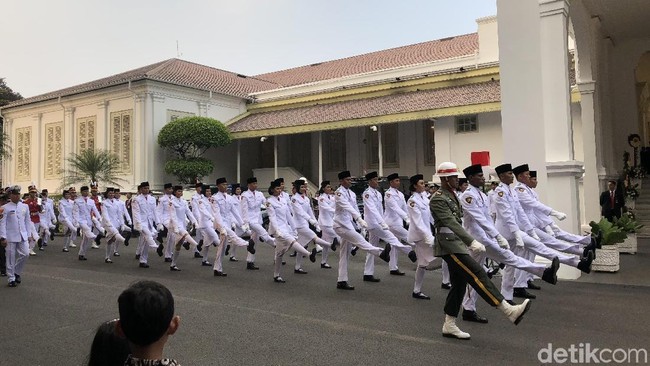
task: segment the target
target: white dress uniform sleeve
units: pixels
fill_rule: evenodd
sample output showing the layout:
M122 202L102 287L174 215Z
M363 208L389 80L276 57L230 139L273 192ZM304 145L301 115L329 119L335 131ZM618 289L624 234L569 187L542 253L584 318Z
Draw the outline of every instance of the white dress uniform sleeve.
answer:
M477 199L471 189L467 189L461 196L460 202L464 212L467 212L472 218L483 230L490 238L495 238L499 233L494 226L492 222L488 220L483 211L479 206ZM481 194L480 192L477 194Z
M7 237L7 233L6 229L7 221L6 223L7 217L7 216L4 211L5 211L5 207L4 206L0 208L0 239L6 239Z
M244 196L243 199L239 199L241 215L242 220L244 224L250 224L249 215L248 201Z
M217 204L210 204L208 201L208 205L211 209L211 210L207 212L208 217L213 221L218 229L221 229L225 227L222 214L221 211L221 207Z
M109 228L113 226L110 217L109 212L109 208L106 206L111 204L110 203L106 204L104 201L102 204L101 202L102 207L101 216L102 219L101 222L104 227L105 228Z
M411 230L416 234L415 237L423 238L427 238L433 235L429 226L425 223L420 209L414 199L410 199L407 205L408 216L411 224L408 229Z
M269 221L269 227L274 229L276 235L279 235L278 230L279 224L278 219L276 215L276 211L273 205L270 201L266 201L266 210L268 215ZM269 200L273 198L273 196L272 195L269 199Z
M502 191L498 191L497 193L493 195L494 200L495 210L507 227L510 232L515 233L520 230L518 223L517 225L516 213L509 203L507 198L504 196L508 193Z
M520 202L523 207L529 207L536 211L540 212L547 216L551 214L552 208L545 205L532 196L528 190L522 187L516 187L515 191Z
M324 198L319 198L319 212L325 212L329 213L333 215L335 212L335 210L334 205L328 205L325 201L327 200Z
M167 209L168 207L167 202L168 204L169 199L165 195L159 199L154 211L156 217L155 221L157 224L160 223L164 225L166 223L157 220L158 218L162 218L165 217L163 210Z
M377 198L374 194L374 192L368 191L364 192L363 196L364 208L364 220L370 224L371 223L384 224L383 215L378 209L377 204Z
M175 233L179 233L181 228L184 226L179 220L178 216L176 212L176 208L172 198L168 200L166 209L168 210L169 221L167 223L168 230ZM178 203L181 204L183 203Z
M132 207L133 219L134 229L138 231L142 230L142 222L140 208L140 203L138 199L137 198L132 200Z
M386 194L384 199L385 205L385 210L390 210L397 213L402 219L402 220L407 221L409 215L402 208L402 206L399 201L403 200L400 196L393 194Z
M226 196L226 200L231 200L230 208L230 212L237 226L241 227L244 225L244 221L241 214L240 209L236 202L232 202L232 201L237 199L231 196Z
M309 214L303 209L302 204L302 203L298 200L303 198L299 195L295 195L295 196L291 198L290 203L291 201L292 212L293 210L294 215L298 216L308 222L311 218ZM300 198L295 198L295 197L299 197Z
M189 206L187 202L182 202L183 207L185 216L189 219L192 224L196 226L198 225L198 223L197 219L193 213L189 208Z
M199 222L203 222L203 219L200 207L198 206L200 206L197 199L192 198L190 202L190 204L192 208L192 213L197 220Z
M80 213L79 209L78 202L75 200L72 205L72 213L73 225L78 228L79 226L80 217Z
M120 201L121 215L122 216L125 218L128 225L132 225L132 219L128 212L127 208L126 210L126 206L125 202Z
M343 198L341 192L337 192L336 203L342 209L346 211L350 214L351 214L353 219L356 220L361 217L361 216L357 209L351 205L349 201L344 197Z
M515 199L515 208L516 212L515 213L520 221L521 225L523 226L522 230L528 233L529 232L534 229L534 227L528 218L519 201Z

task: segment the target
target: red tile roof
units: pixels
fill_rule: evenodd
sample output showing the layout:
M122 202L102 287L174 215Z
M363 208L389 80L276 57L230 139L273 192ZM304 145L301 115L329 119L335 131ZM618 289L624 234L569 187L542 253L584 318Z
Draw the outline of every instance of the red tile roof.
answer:
M479 49L478 38L478 33L463 35L394 48L341 59L293 68L285 70L256 75L256 77L285 86L292 86L364 73L429 62L463 56L472 55Z
M500 88L499 81L489 81L481 83L396 94L371 98L331 103L284 110L254 113L227 126L232 133L309 125L403 113L496 102L500 102Z
M23 105L91 91L140 80L152 80L225 94L242 98L247 98L249 93L281 87L274 83L198 64L178 59L167 60L90 82L52 92L20 100L2 107L5 109L11 107Z

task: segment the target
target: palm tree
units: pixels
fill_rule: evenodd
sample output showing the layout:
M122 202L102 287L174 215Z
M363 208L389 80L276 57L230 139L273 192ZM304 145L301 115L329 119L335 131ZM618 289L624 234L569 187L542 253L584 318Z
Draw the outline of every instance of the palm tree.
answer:
M79 153L73 153L66 160L70 166L65 172L62 187L64 187L82 182L100 182L121 187L120 182L126 183L126 180L118 177L120 162L119 158L114 154L109 151L105 150L86 149Z

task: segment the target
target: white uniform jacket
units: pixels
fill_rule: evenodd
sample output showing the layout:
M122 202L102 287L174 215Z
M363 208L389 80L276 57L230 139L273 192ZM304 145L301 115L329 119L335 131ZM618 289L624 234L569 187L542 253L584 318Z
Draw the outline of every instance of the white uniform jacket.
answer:
M319 215L318 220L320 226L327 227L333 227L333 221L335 210L335 196L324 193L322 193L318 198Z
M463 225L469 234L477 239L482 238L486 238L493 239L499 234L490 215L489 201L487 196L478 188L470 185L461 195L460 202L463 209Z
M267 200L266 206L270 222L270 234L278 236L287 237L292 236L294 232L293 228L290 224L291 220L291 210L287 201L280 196L276 197L271 195Z
M424 193L419 193L413 192L408 201L407 206L407 212L410 222L407 240L410 242L423 241L428 239L433 243L433 234L431 230L431 226L434 225L434 220L431 214L429 206L429 201Z
M1 207L0 220L0 237L12 243L21 242L28 240L32 224L29 213L29 207L25 204L21 202L16 203L10 202Z
M356 194L351 190L340 185L336 192L334 222L334 227L345 228L351 230L356 230L353 221L362 216L361 215L357 207Z
M377 228L381 229L383 225L387 225L384 221L383 215L382 194L378 190L371 187L369 187L363 192L364 212L364 219L367 223L369 228Z
M525 184L523 183L517 183L515 187L515 191L521 205L532 224L536 227L541 229L553 223L553 221L549 216L553 209L551 207L547 206L540 202L536 192Z
M496 189L494 196L494 201L496 213L496 227L500 234L509 240L515 239L515 232L520 231L528 232L534 228L528 219L519 202L516 195L508 185L500 183Z
M94 201L88 197L81 196L74 200L73 209L73 222L76 227L79 224L83 223L91 227L93 224L92 219L93 215L96 218L102 217L97 209Z
M385 207L384 212L384 219L387 225L402 227L403 225L403 221L407 221L408 217L406 200L402 192L394 188L389 188L384 196L384 203Z
M309 228L309 220L316 220L315 216L312 209L310 199L307 195L303 195L296 193L291 199L291 203L295 227L296 228Z
M245 206L242 205L242 210L246 211L244 218L245 222L252 224L262 224L263 222L261 209L265 205L266 201L263 194L257 190L253 191L248 190L243 192L241 196L243 197L245 202Z

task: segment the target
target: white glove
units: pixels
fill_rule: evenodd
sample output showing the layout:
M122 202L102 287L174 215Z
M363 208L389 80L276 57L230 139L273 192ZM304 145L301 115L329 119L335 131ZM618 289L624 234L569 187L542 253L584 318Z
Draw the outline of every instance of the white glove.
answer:
M234 221L231 225L231 228L233 231L236 230L236 224Z
M225 231L225 227L221 226L219 226L216 228L219 233L224 233Z
M363 228L366 229L368 228L368 225L365 220L364 220L360 217L359 216L356 220L357 224Z
M554 223L551 223L550 225L553 230L557 233L559 233L561 230L561 228Z
M425 239L425 244L431 247L434 245L434 237L432 236L430 236Z
M367 232L368 231L364 228L362 228L360 232L360 235L365 238L366 238Z
M310 225L314 226L314 227L318 225L317 221L313 219L310 218L308 221Z
M524 243L522 238L522 234L526 234L520 231L516 231L518 232L515 232L515 236L516 244L517 247L524 247Z
M553 209L549 215L554 217L561 221L565 219L566 219L567 215L565 213L559 212Z
M121 231L125 232L129 232L131 231L130 227L124 224L123 224L120 229L121 229Z
M535 231L534 229L530 231L529 235L533 238L538 241L540 241L540 239L538 235Z
M553 236L555 236L556 235L553 229L552 229L551 225L548 225L544 227L545 232L550 235Z
M406 225L406 226L410 226L410 221L407 217L404 221Z
M317 223L315 226L315 230L316 232L320 232L322 231L319 225Z
M247 232L250 231L250 225L248 223L244 223L246 224L242 225L242 231L243 231Z
M501 248L507 249L509 248L509 244L508 242L502 235L498 234L495 238L498 244Z
M382 223L381 226L382 229L385 230L389 230L389 227L386 223Z
M477 253L485 252L486 250L484 245L479 242L475 240L473 240L470 245L469 248L472 252Z
M163 231L164 229L163 225L159 223L158 225L157 223L157 231Z

